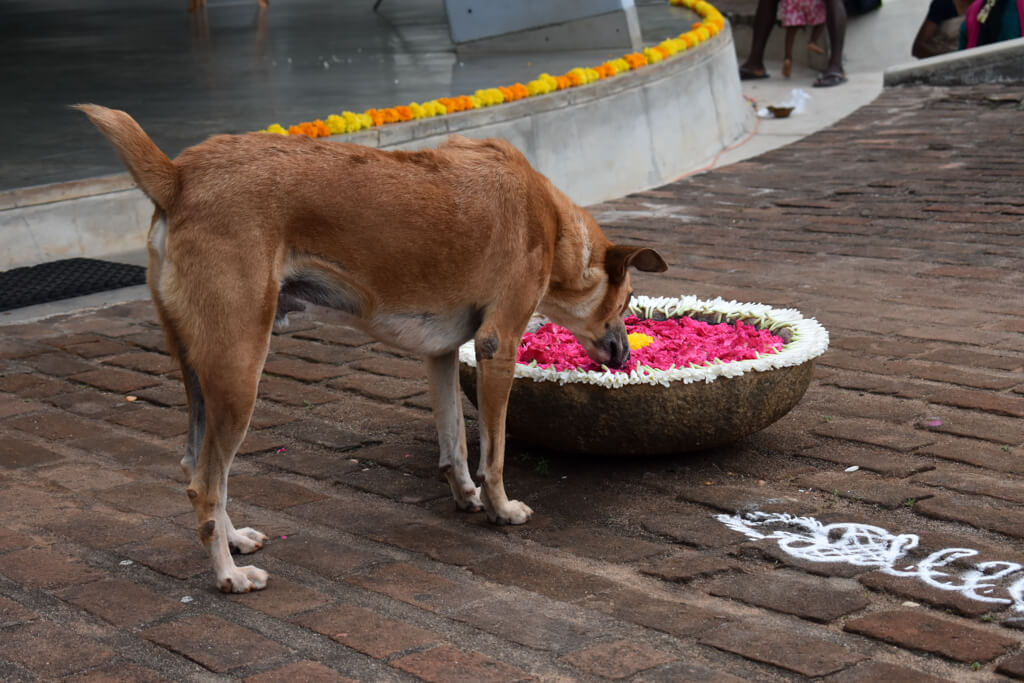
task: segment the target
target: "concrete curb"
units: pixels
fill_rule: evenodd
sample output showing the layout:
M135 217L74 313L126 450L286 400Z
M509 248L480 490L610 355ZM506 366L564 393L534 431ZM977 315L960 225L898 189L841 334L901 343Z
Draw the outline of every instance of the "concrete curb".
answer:
M884 83L885 87L912 84L923 84L941 86L1024 81L1024 38L1020 38L904 64L889 68L884 73Z
M491 108L375 128L335 139L385 149L412 149L435 146L455 132L471 137L504 137L521 149L535 166L579 204L588 205L669 182L707 162L753 129L756 120L740 86L731 29L727 28L696 48L653 66L596 83ZM101 256L143 248L152 205L125 175L0 192L0 270L76 256Z

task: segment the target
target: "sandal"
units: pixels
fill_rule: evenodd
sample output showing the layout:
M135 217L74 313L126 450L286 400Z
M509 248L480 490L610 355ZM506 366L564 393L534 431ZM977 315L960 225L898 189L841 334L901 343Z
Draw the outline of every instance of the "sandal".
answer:
M766 79L771 76L765 71L753 71L741 66L739 70L740 81Z
M845 74L837 72L821 73L813 83L813 87L833 87L845 83L847 80Z

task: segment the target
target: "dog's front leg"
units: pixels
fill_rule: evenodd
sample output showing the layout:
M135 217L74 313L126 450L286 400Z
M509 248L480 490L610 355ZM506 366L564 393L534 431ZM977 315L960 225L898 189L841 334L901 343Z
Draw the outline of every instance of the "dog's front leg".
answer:
M465 426L458 384L458 351L453 351L441 356L429 358L427 362L434 414L437 427L440 451L439 466L449 484L458 509L473 512L483 510L479 489L472 480L468 465Z
M477 335L475 342L478 373L478 405L480 418L481 450L478 477L481 481L481 497L489 519L496 524L522 524L528 521L534 511L520 500L508 500L503 483L503 470L507 405L511 389L514 373L516 346L521 335L509 335L504 340L493 333Z

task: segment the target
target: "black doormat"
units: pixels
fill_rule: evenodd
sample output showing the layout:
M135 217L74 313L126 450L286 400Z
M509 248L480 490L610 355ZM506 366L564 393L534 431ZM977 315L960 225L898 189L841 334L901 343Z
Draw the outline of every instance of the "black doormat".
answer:
M130 286L146 284L146 268L139 266L85 258L73 258L27 267L17 268L0 273L0 312Z

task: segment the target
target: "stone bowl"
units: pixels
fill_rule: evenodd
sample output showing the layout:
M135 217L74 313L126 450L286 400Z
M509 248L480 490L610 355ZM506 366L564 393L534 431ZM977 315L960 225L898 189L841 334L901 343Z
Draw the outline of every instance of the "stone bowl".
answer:
M511 438L548 449L599 455L665 455L706 449L734 442L762 429L781 418L800 401L812 378L814 360L828 348L828 333L816 320L805 318L797 311L720 300L702 301L692 297L651 299L636 296L631 302L631 313L641 318L663 319L687 316L713 323L741 321L768 329L785 340L783 350L756 359L663 371L646 368L629 373L571 371L563 372L517 364L508 409L506 429ZM466 395L476 405L476 364L472 341L460 348L460 380Z

